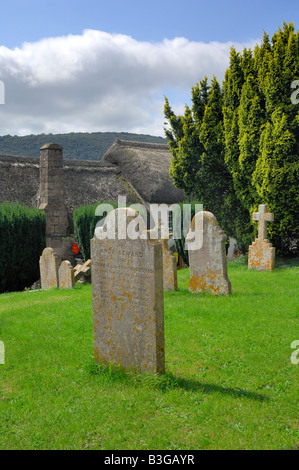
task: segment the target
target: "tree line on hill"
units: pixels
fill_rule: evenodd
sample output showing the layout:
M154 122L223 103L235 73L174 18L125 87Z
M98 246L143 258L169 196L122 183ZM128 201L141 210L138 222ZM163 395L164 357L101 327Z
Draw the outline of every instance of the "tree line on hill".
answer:
M39 150L41 146L47 143L56 143L60 145L64 148L63 152L64 158L71 158L85 160L100 160L108 149L113 143L118 138L122 140L128 140L153 143L167 143L163 137L157 137L143 134L108 132L78 133L73 132L65 134L45 134L21 136L12 136L10 135L0 136L0 154L5 155L17 155L24 156L39 157Z
M209 86L207 76L192 88L192 108L186 106L184 115L175 115L166 97L164 111L167 121L165 131L172 155L170 172L176 186L184 191L192 199L201 201L205 209L215 214L221 226L228 235L237 237L240 247L246 249L258 232L252 221L252 213L257 210L259 204L268 204L269 212L274 212L275 220L269 226L269 237L280 254L298 253L299 239L298 221L299 125L299 82L299 31L295 32L293 24L285 24L273 36L271 41L265 32L263 41L252 50L246 48L240 53L231 48L229 67L226 71L222 87L214 76Z

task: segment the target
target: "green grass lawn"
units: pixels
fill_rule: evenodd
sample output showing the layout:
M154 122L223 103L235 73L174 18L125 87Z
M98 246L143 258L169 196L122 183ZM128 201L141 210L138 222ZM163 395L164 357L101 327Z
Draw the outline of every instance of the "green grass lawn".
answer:
M77 285L73 291L58 290L4 294L0 296L0 339L5 343L5 364L0 366L0 449L148 449L152 450L191 449L299 449L298 412L298 378L299 366L291 363L291 342L299 340L298 317L298 290L299 270L294 263L280 263L274 272L266 273L247 270L246 264L229 261L228 270L232 286L231 298L188 293L188 270L178 271L179 291L165 293L165 324L166 374L162 376L128 373L94 365L92 319L91 286Z

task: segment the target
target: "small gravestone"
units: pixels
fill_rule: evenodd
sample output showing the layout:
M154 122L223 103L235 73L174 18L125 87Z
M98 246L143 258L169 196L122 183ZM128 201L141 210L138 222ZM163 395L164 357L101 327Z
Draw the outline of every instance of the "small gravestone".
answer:
M134 224L137 219L138 213L132 209L122 208L110 212L103 227L95 231L95 236L91 241L92 279L93 314L94 336L94 348L96 362L111 363L139 371L147 371L155 373L163 373L165 368L164 351L164 319L162 245L158 242L140 238L131 239L124 235L127 228L130 233L130 224ZM115 227L115 239L108 238L104 228L109 225L113 217L121 221L121 228ZM139 230L145 229L141 220Z
M74 288L75 282L74 273L74 269L71 264L68 260L64 260L61 264L59 268L59 288L64 289L70 289Z
M226 236L219 226L215 217L212 213L205 211L200 211L193 217L191 228L186 238L189 259L190 271L189 290L192 292L210 292L216 295L221 294L226 295L230 295L231 291L231 284L228 278L225 244Z
M58 281L59 259L55 254L53 249L47 246L43 251L39 261L40 269L40 275L41 289L46 290L53 287L58 287Z
M169 231L164 228L162 221L159 220L156 226L151 230L147 231L149 238L155 240L159 240L162 246L163 258L163 289L167 291L170 290L177 290L178 285L177 282L177 261L174 255L168 247L168 242L172 235Z
M163 284L164 290L177 290L178 286L177 279L177 263L176 259L174 255L168 247L168 239L163 239L161 240L163 252Z
M268 211L267 205L259 205L259 212L253 212L253 220L258 221L258 238L256 238L252 245L249 246L248 265L248 269L266 270L270 271L274 269L275 263L275 249L272 245L267 238L267 222L271 222L274 221L274 214L266 212Z
M234 259L236 257L237 247L237 240L232 237L230 237L229 241L229 245L227 253L227 259L230 260Z

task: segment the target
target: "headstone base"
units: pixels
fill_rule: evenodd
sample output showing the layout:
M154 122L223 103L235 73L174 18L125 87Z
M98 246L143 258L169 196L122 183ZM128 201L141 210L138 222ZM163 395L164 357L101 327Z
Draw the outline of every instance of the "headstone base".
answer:
M249 246L248 267L250 269L254 269L264 271L269 271L274 270L275 264L275 249L269 241L265 239L256 238L252 245Z

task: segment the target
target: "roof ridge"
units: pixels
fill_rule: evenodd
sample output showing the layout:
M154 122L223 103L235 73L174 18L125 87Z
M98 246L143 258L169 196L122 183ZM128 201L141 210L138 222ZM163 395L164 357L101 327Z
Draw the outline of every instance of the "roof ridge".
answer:
M114 145L118 145L126 147L135 147L142 148L168 150L169 148L167 142L166 144L149 142L143 142L126 140L122 140L118 138L114 141Z

